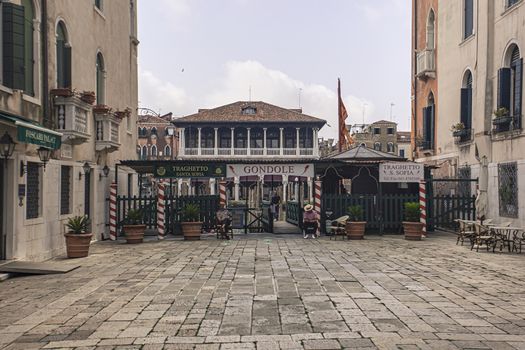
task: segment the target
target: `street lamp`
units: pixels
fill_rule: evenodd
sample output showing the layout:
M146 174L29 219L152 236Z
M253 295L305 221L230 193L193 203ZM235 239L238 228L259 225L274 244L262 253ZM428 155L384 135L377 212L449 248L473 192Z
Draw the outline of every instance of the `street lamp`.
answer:
M86 176L90 173L91 169L90 165L86 162L85 162L82 167L83 169L84 175L86 175ZM81 173L83 172L79 172L79 180L81 180L83 174Z
M11 137L6 131L5 133L0 139L1 155L5 160L7 164L7 162L8 158L11 157L14 151L16 144Z
M40 146L37 150L38 155L40 160L43 164L38 164L39 167L43 167L44 171L47 163L50 160L53 150L45 147ZM24 164L24 160L20 161L20 177L23 177L24 174L27 173L27 164Z
M110 170L108 166L106 165L105 165L102 170L103 174L101 173L99 173L99 181L103 178L101 177L105 177L107 178L109 174Z

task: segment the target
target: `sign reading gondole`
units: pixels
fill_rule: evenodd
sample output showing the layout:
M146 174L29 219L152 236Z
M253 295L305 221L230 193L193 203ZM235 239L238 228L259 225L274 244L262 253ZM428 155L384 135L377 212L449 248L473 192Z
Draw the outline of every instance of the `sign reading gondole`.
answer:
M408 162L390 162L386 163L381 163L379 167L379 181L382 182L419 182L424 179L424 166L423 164Z
M274 175L312 177L314 177L314 169L313 164L229 164L227 167L227 177L255 176Z

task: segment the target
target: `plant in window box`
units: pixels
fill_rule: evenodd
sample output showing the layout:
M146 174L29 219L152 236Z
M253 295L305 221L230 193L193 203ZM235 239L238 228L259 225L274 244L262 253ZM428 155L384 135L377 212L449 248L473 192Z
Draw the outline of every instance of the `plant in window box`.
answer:
M96 99L96 97L95 92L91 91L83 91L80 95L80 99L85 102L92 105L93 104L95 103Z
M98 104L93 107L93 112L96 114L106 114L110 113L112 109L108 106L104 104Z
M181 216L182 223L181 221L183 235L185 240L200 240L200 236L203 222L199 221L200 215L200 207L196 204L189 203L182 209Z
M358 205L355 205L348 207L347 212L349 218L346 223L346 234L348 239L355 240L363 239L364 237L365 229L366 225L366 221L362 221L363 215L363 210L362 206Z
M453 134L454 137L463 137L467 135L467 131L463 122L460 122L453 125L452 124L451 130Z
M509 124L513 119L509 114L509 112L506 108L502 107L501 107L494 111L494 113L493 124L497 126Z
M68 258L76 258L87 257L89 252L89 248L92 236L92 233L88 233L90 222L89 218L86 216L75 216L68 219L66 225L68 232L64 234L66 242L66 249Z
M59 88L51 89L50 92L51 95L57 97L57 96L64 97L70 97L74 95L74 91L70 88L69 87L65 88Z
M423 230L424 224L420 222L420 204L417 202L408 202L404 204L404 219L403 224L405 239L408 240L420 240L423 234Z
M142 243L146 226L143 222L144 222L144 216L141 210L137 209L129 209L127 213L125 221L126 223L123 227L127 243L132 244Z

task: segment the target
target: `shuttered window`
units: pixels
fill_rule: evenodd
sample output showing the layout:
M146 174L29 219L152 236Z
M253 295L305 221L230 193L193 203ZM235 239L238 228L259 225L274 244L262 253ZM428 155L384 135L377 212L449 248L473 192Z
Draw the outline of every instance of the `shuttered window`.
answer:
M40 217L40 181L41 183L40 174L40 168L38 164L31 162L27 162L27 168L26 199L26 219L32 219Z
M2 46L3 60L2 64L3 70L3 85L14 89L25 90L25 38L24 15L24 7L10 3L2 2Z
M34 30L33 25L34 17L33 0L23 0L22 3L24 7L24 51L25 49L24 58L24 75L25 79L24 88L24 92L29 95L34 95L34 54L33 56L34 48L34 42L33 38Z
M71 214L70 204L71 192L71 166L61 166L60 197L60 209L61 215Z
M422 149L434 149L434 104L423 108L423 142Z
M65 26L63 22L59 22L57 29L57 41L56 45L57 67L57 87L62 88L72 88L71 75L71 62L72 56L71 48L67 41L66 30Z
M464 0L464 37L465 39L469 37L473 34L473 24L474 16L473 12L474 12L473 0Z
M464 86L461 90L461 101L460 116L460 120L464 125L466 130L470 130L472 127L472 75L470 71L467 71L466 75L464 79Z
M522 97L522 80L523 60L520 56L520 52L518 48L519 47L515 47L512 53L511 58L512 85L512 90L511 94L512 100L512 114L514 118L514 124L515 128L521 128L521 119Z

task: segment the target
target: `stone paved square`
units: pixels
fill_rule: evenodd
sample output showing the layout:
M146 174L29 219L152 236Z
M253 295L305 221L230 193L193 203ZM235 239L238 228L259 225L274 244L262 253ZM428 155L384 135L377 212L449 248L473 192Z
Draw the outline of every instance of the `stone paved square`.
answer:
M232 242L209 239L193 242L177 240L151 241L138 245L104 242L93 244L89 257L81 260L58 260L64 264L80 263L83 267L63 275L17 277L0 283L0 347L7 349L516 349L525 349L525 255L471 251L467 246L456 246L454 235L440 233L420 242L404 241L401 236L368 236L362 241L307 240L291 235L237 237Z

